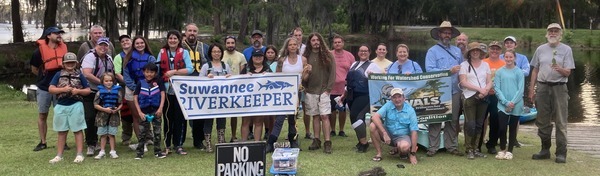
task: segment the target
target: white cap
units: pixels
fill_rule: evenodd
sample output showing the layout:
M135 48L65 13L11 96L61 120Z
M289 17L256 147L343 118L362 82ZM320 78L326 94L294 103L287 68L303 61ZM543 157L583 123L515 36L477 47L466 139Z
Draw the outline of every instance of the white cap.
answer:
M513 36L507 36L504 40L504 42L509 39L516 43L517 41L515 37Z
M558 23L552 23L547 26L547 30L553 28L559 28L557 29L562 30L561 24L560 26Z
M399 94L404 95L403 90L400 88L393 88L390 93L391 93L392 96L396 95L394 94Z

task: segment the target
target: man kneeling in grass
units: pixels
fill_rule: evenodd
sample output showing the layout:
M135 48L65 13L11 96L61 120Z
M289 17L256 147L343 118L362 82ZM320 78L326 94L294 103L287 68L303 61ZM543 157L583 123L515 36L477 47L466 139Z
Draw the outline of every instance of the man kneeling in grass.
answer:
M400 156L409 156L409 160L411 164L417 164L416 152L418 148L417 145L417 130L418 130L416 113L411 105L405 102L405 97L401 88L395 88L391 90L392 100L381 107L372 117L372 123L370 125L371 138L373 139L373 144L377 151L377 155L373 157L373 161L380 161L382 158L381 142L383 139L384 143L396 148L400 152Z

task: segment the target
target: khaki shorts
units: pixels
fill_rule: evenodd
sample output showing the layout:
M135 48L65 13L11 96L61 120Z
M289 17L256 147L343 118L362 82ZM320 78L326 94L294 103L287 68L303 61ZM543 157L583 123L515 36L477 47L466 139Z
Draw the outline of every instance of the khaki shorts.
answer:
M124 97L126 101L134 101L134 94L133 96L134 91L129 89L129 88L126 87L125 90L125 95Z
M306 93L305 103L306 109L306 114L310 116L321 115L327 115L331 114L331 104L330 95L326 92L321 93L323 94L318 95L316 94Z

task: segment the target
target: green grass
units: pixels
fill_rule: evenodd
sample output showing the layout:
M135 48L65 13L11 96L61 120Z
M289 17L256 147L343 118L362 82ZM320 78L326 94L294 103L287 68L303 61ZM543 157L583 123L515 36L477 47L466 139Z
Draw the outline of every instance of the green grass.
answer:
M22 101L22 96L8 98L0 98L0 123L3 127L0 131L0 154L3 158L0 162L0 175L97 175L101 174L116 175L214 175L214 153L209 154L193 148L190 130L184 146L188 151L189 155L183 156L173 154L164 159L157 159L149 155L140 161L134 160L135 153L118 142L119 159L106 158L101 160L95 160L90 156L81 164L76 164L72 162L76 153L73 135L69 134L68 143L73 149L66 151L62 162L57 164L49 164L48 161L56 155L56 133L52 131L52 114L50 112L48 140L49 149L38 152L32 152L33 147L39 142L37 130L37 107L34 102ZM310 140L300 139L302 148L299 159L298 169L299 175L338 175L342 176L355 175L361 171L370 169L375 166L383 167L389 175L542 175L587 175L600 172L600 160L591 158L585 154L574 151L569 151L568 164L555 164L553 160L535 161L530 159L531 155L539 150L539 142L536 136L524 133L519 135L519 140L528 145L521 148L516 148L514 152L515 158L511 161L499 161L490 156L484 159L468 160L464 157L456 157L442 152L434 157L425 157L423 148L418 152L419 164L412 166L405 161L388 155L389 147L384 148L383 161L374 163L371 159L375 154L375 150L371 146L367 153L357 153L352 149L356 141L355 134L348 124L345 130L350 137L333 137L333 155L324 154L322 150L312 151L307 150ZM300 134L304 134L304 124L299 120L298 127ZM396 168L396 163L402 163L406 165L405 169ZM271 164L270 154L267 154L267 167ZM5 89L0 89L1 96L9 92ZM460 137L461 147L464 140Z

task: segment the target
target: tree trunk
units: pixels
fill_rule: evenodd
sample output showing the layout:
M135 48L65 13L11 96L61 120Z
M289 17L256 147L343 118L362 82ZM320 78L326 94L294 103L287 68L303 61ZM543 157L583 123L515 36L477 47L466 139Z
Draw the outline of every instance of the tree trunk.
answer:
M133 30L137 23L136 24L135 17L135 13L134 13L137 6L136 5L136 0L127 0L127 34L130 35L132 34Z
M46 0L46 9L44 15L44 28L50 27L52 26L56 26L56 16L57 12L58 0Z
M105 6L106 8L106 17L106 21L107 29L106 36L110 38L112 42L118 40L119 34L118 21L118 16L116 2L114 1L109 0Z
M12 18L13 36L13 43L19 43L24 42L24 37L23 33L22 24L20 16L20 4L19 0L11 0L11 14Z
M239 40L243 41L247 32L248 20L248 11L249 1L251 0L243 0L242 9L240 15L240 28L238 38Z
M274 19L274 14L272 10L268 10L266 11L267 21L267 25L268 23L266 30L266 44L273 44L274 39L273 35L274 33L274 29L277 24L276 23Z
M220 18L222 10L221 9L221 4L220 0L212 0L213 12L213 19L214 35L217 35L222 33L221 24L221 18Z

